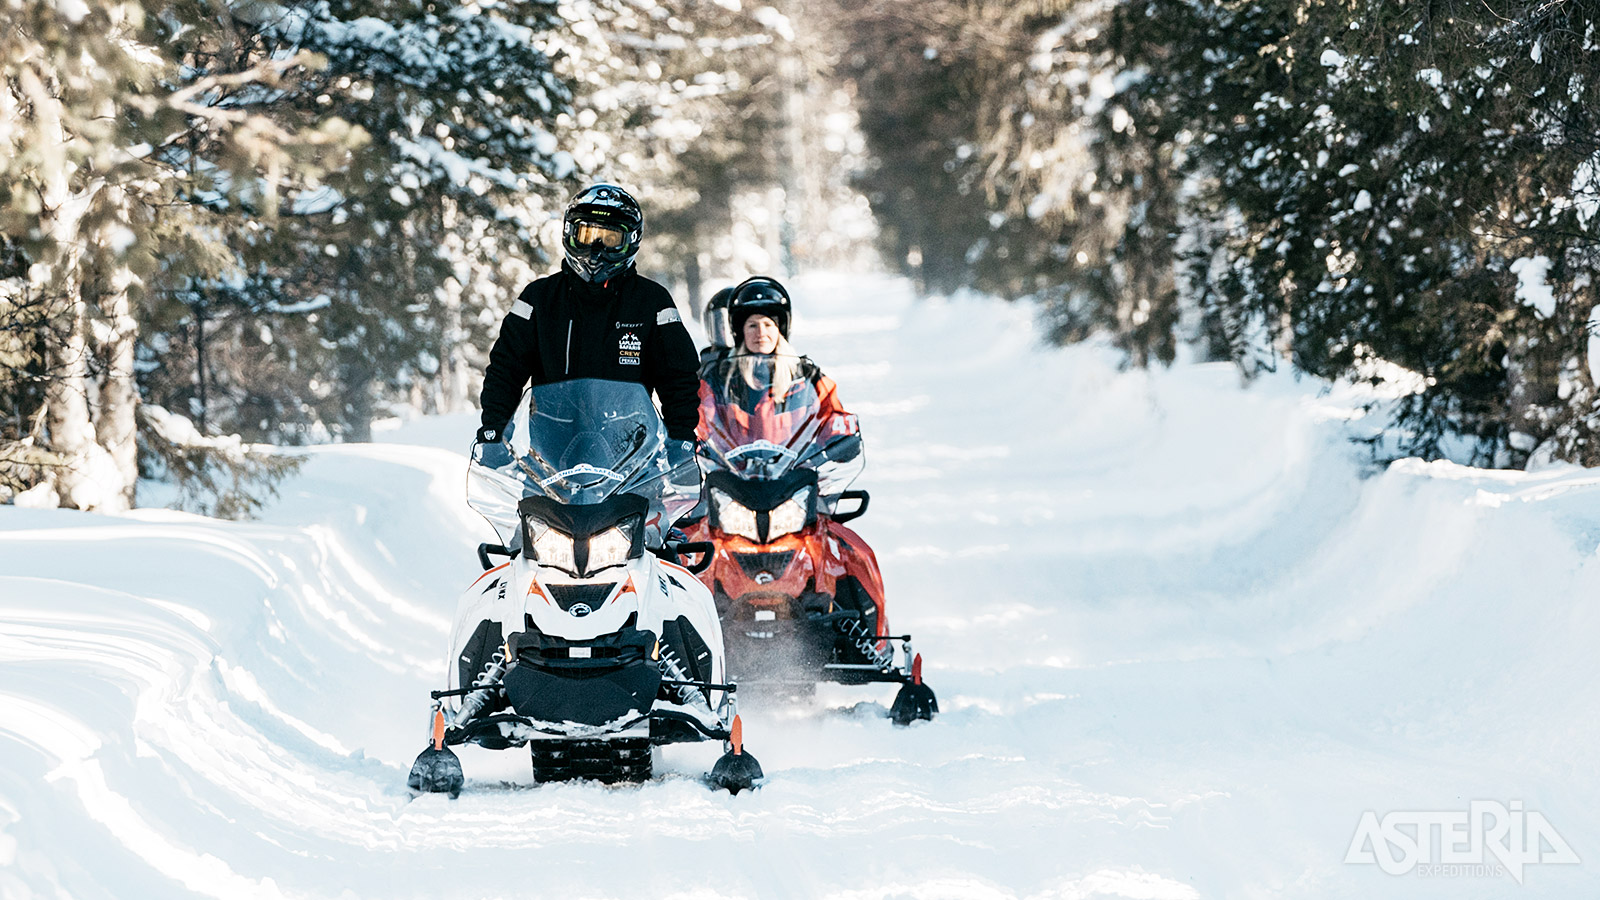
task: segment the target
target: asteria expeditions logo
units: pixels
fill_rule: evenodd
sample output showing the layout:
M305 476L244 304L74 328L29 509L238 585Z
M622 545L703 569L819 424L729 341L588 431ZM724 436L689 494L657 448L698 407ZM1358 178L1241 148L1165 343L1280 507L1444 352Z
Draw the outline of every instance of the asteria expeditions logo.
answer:
M1519 885L1523 883L1525 866L1543 864L1578 864L1582 860L1540 812L1525 810L1523 802L1474 801L1467 810L1429 811L1392 811L1380 817L1373 811L1363 813L1344 860L1348 864L1375 864L1388 875L1412 874L1427 877L1492 876L1509 874Z

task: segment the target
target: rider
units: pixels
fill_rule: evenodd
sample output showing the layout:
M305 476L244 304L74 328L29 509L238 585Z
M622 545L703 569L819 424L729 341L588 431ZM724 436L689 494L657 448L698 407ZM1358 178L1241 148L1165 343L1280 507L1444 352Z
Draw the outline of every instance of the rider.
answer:
M480 400L483 415L476 436L485 466L499 467L511 462L505 434L525 387L580 378L597 378L640 383L656 392L668 438L668 460L674 470L693 457L698 405L697 359L694 344L667 289L637 273L634 265L642 234L643 214L633 196L614 184L598 183L581 190L569 203L563 219L562 241L565 255L560 271L525 286L503 321L486 370Z
M733 341L728 308L728 304L734 291L734 287L724 287L716 292L708 301L702 313L701 321L708 340L708 346L700 352L700 361L702 366L725 357L733 350Z
M752 389L761 381L770 385L771 400L780 401L803 381L809 382L817 396L818 415L831 419L826 434L830 439L858 433L855 417L847 412L838 398L837 386L810 358L798 355L788 343L791 315L791 300L785 287L771 276L753 276L735 287L726 305L733 337L738 343L729 355L714 357L702 366L700 396L700 437L705 439L718 402L727 402L732 394L749 395L730 382L737 377ZM852 448L835 461L848 461L860 451ZM763 367L766 379L755 378L755 366Z

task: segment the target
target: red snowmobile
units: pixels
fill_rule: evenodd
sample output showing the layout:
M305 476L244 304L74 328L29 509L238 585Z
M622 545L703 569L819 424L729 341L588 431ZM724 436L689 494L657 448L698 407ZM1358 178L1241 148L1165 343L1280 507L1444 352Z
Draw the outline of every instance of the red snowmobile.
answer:
M865 464L857 419L839 405L833 385L807 357L741 354L708 363L702 371L701 408L702 456L706 469L706 515L688 529L690 541L709 541L715 548L710 564L698 575L712 591L724 632L730 676L743 685L760 685L804 693L823 680L846 684L901 683L890 715L899 725L930 718L938 711L934 694L921 680L921 662L907 635L889 634L881 573L871 548L846 523L865 514L870 498L866 491L848 489Z

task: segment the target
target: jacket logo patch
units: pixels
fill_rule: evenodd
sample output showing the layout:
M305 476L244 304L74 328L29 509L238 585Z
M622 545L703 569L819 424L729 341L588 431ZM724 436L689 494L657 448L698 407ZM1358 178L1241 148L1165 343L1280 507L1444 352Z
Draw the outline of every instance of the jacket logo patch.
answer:
M620 337L618 345L619 355L618 361L620 365L641 365L641 359L642 343L634 332L627 332Z

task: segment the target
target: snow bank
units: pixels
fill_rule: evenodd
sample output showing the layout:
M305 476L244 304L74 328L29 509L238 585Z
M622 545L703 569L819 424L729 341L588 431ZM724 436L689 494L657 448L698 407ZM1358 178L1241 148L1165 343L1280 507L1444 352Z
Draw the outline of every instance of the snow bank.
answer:
M403 776L426 731L426 691L441 680L445 619L488 531L460 502L471 416L399 424L382 444L317 447L261 522L239 524L150 509L119 518L0 507L0 897L603 897L1070 898L1575 896L1593 889L1587 866L1530 865L1519 889L1511 879L1398 876L1343 860L1365 812L1464 810L1471 799L1525 803L1586 858L1600 838L1594 768L1600 475L1568 466L1529 475L1405 461L1374 475L1344 437L1359 424L1362 394L1282 377L1243 386L1226 365L1123 372L1105 348L1039 349L1027 310L979 299L916 301L902 282L847 277L798 281L795 343L837 376L867 435L872 513L857 523L885 565L893 629L913 632L945 713L933 723L895 730L882 718L891 690L825 687L815 709L747 709L746 741L771 776L761 791L730 798L698 783L717 747L668 748L651 786L530 785L524 754L466 752L467 794L409 798Z

